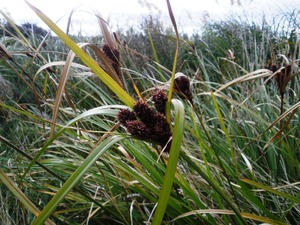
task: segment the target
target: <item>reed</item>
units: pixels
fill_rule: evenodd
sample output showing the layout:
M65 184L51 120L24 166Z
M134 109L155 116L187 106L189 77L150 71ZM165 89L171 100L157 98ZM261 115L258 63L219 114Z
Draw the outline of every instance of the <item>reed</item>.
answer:
M28 3L29 7L42 19L58 37L49 35L41 39L36 35L26 37L10 17L1 12L14 29L10 36L1 36L0 57L0 74L12 84L11 89L17 95L0 100L0 109L9 112L9 116L1 121L0 136L0 158L1 202L0 219L7 224L201 224L296 224L299 220L300 129L299 122L299 40L297 35L284 33L292 39L289 58L280 42L285 38L275 35L281 31L272 29L273 35L268 36L269 26L239 26L237 21L215 23L203 28L202 36L180 37L169 0L167 0L173 32L159 34L171 37L165 41L171 46L173 65L162 64L170 58L168 53L164 55L159 43L155 43L155 35L149 29L141 40L151 51L145 55L131 48L130 42L117 39L111 32L108 25L100 16L96 15L102 35L96 39L68 35L38 9ZM299 18L299 13L285 15L290 22ZM233 47L227 45L232 38ZM125 40L127 35L120 34Z

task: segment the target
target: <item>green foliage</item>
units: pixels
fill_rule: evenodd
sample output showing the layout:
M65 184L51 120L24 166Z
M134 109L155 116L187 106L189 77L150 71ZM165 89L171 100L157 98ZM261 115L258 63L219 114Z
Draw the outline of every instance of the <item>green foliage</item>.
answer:
M176 41L175 33L169 28L165 28L159 18L154 18L150 16L145 18L140 25L140 29L131 28L125 31L120 31L122 37L129 49L128 49L130 54L128 58L124 54L124 63L127 67L132 68L137 71L142 71L147 68L149 71L147 64L153 64L155 62L161 65L170 70L172 70L173 63L176 46ZM161 79L164 77L154 74L158 73L153 71L153 76L158 77L156 78Z
M189 37L183 34L181 39L177 39L175 33L163 27L158 18L148 18L142 23L140 32L135 30L121 31L119 48L125 85L121 87L109 68L110 62L103 53L102 47L106 42L105 37L95 37L67 36L39 11L34 9L39 15L59 37L49 36L41 40L37 34L26 36L19 26L12 26L11 21L2 22L2 32L12 34L1 37L0 68L1 76L11 84L12 97L0 101L0 109L10 113L0 121L0 181L1 220L8 224L80 224L148 224L155 223L168 224L296 224L299 220L300 137L299 35L294 27L300 15L295 11L270 25L265 22L261 25L231 20L219 22L214 21L203 28L202 32ZM151 97L155 88L168 92L172 81L174 86L170 115L171 143L159 143L141 135L131 135L124 120L121 125L116 118L120 111L129 112L136 101L149 103L148 111L152 112ZM282 99L274 80L277 75L288 80ZM177 73L192 83L192 87L170 80L172 71L175 79L175 70L187 75ZM268 70L271 63L279 68L287 64L293 68L289 74ZM176 40L180 43L178 61L174 60L177 45ZM188 91L188 96L180 89L183 85ZM161 109L156 115L161 118L164 113ZM139 111L138 119L146 121ZM88 43L75 45L73 41ZM227 55L229 48L234 55ZM13 30L7 30L7 22ZM151 128L151 121L147 121L147 126Z
M263 68L270 68L271 64L276 62L280 64L287 63L283 59L282 55L287 56L291 61L299 58L299 39L296 33L297 24L295 22L299 16L299 11L295 10L290 14L284 14L279 18L275 18L272 25L263 18L261 23L253 22L249 22L248 19L232 18L222 21L214 21L207 23L203 29L202 35L194 34L192 38L195 48L199 50L197 54L199 60L190 61L190 67L195 67L194 62L201 65L200 75L206 80L214 82L225 83L233 79L242 75L245 71L250 72ZM234 64L226 59L232 60L236 63Z

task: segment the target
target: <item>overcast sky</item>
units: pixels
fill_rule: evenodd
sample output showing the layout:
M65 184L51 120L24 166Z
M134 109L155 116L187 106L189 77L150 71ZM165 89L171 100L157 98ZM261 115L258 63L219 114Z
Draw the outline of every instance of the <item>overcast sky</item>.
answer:
M135 24L140 24L138 16L148 15L150 13L153 15L164 15L167 19L167 6L165 0L27 0L32 4L38 8L54 21L60 20L58 23L61 28L65 29L68 14L75 8L76 12L73 17L73 31L76 32L80 29L83 34L89 33L96 34L100 31L97 26L97 21L94 15L97 12L101 13L105 19L109 21L113 29L127 25L131 26ZM247 12L247 16L255 18L259 17L263 14L272 14L277 15L282 11L291 11L294 9L300 9L300 0L170 0L180 31L191 32L198 29L205 20L216 19L224 17L224 13L228 14L230 11L236 13ZM43 27L43 23L27 5L24 0L1 0L1 10L9 14L16 23L29 22L36 23ZM239 6L239 1L242 6Z

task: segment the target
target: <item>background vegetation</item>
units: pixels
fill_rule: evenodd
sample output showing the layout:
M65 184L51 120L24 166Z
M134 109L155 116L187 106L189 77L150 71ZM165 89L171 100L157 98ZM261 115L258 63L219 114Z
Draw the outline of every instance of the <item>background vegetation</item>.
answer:
M103 21L99 18L99 27L104 35L95 37L69 36L77 43L86 43L76 45L45 16L34 9L56 35L31 24L16 25L7 15L1 12L5 19L1 21L0 70L0 158L1 162L0 175L0 218L1 224L52 224L266 224L299 224L300 218L299 178L300 172L299 53L299 11L295 10L280 16L270 25L264 19L260 24L233 18L222 21L211 21L193 35L181 34L176 38L176 27L163 27L160 18L147 17L141 22L141 29L120 30L114 35L108 31ZM175 82L171 112L166 111L167 119L169 114L173 140L167 145L143 139L141 135L134 135L126 125L120 125L117 118L120 110L132 109L138 100L143 100L154 110L152 95L155 88L161 89L168 95L173 82ZM174 71L185 74L192 88L188 85L181 87L174 79ZM105 50L104 46L109 46L113 53ZM178 52L178 61L173 59Z

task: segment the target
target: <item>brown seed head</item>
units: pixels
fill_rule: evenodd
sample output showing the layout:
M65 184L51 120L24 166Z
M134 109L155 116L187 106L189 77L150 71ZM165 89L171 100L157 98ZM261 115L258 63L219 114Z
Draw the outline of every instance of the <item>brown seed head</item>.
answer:
M153 93L152 98L153 103L154 101L154 105L157 111L161 113L165 114L165 110L168 97L166 93L162 90L160 89L156 89Z
M152 137L153 141L155 141L161 144L161 145L165 145L166 143L172 135L170 128L170 126L166 119L166 118L163 114L159 113L157 113L154 118L154 127Z
M102 49L106 55L112 62L112 66L116 72L119 76L121 75L120 62L120 51L117 49L109 47L109 45L108 44L104 44L102 48Z
M192 101L192 92L191 88L190 79L186 76L180 76L176 78L175 77L174 86L175 90L176 90L187 99L190 101Z
M285 65L283 69L275 75L275 80L279 91L282 96L284 95L285 89L288 83L291 79L290 77L292 70L292 66L290 65Z
M150 138L152 132L151 131L142 121L135 120L133 121L127 121L126 124L127 131L134 136L138 138L145 139L149 139L149 136Z
M153 122L153 118L155 114L155 113L150 107L148 104L140 100L134 105L133 110L138 118L143 122L146 124L152 124Z
M278 70L277 66L274 64L272 64L270 70L274 73Z
M118 121L123 125L126 126L126 122L129 121L133 121L137 119L135 113L131 111L128 109L124 109L120 110L120 111L117 116Z

